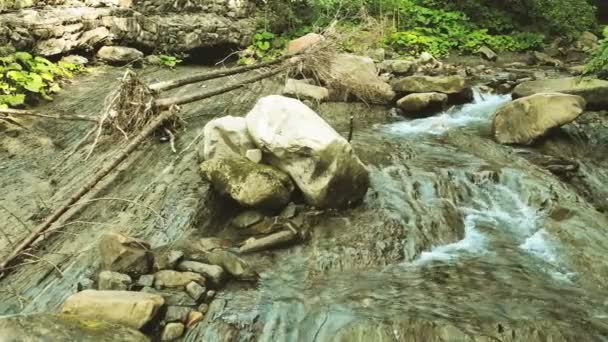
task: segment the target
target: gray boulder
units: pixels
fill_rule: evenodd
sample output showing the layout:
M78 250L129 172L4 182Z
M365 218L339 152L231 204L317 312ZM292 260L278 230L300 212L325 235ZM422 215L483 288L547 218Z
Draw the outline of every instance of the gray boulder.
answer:
M127 290L129 286L132 282L132 279L128 275L110 271L101 271L98 277L98 290Z
M98 58L109 63L122 64L127 64L139 60L143 59L144 55L141 51L133 48L118 46L103 46L97 53Z
M329 92L326 88L310 84L305 81L301 80L291 79L287 79L285 86L282 92L284 95L300 99L308 99L320 102L327 100L329 97Z
M298 100L276 95L262 98L246 116L249 131L256 144L267 152L269 163L289 174L301 191L309 204L321 208L337 208L346 207L362 200L369 188L369 175L365 166L356 155L351 145L326 122L311 109Z
M218 192L231 198L243 206L261 209L279 209L288 204L292 193L294 189L293 183L287 174L267 165L257 164L247 159L221 159L215 158L201 163L201 170L203 174L213 185Z
M585 110L585 100L579 96L555 93L544 93L534 95L516 100L502 107L496 112L493 122L493 133L495 138L499 143L508 144L528 144L540 137L545 135L550 129L562 126L575 120Z
M445 77L437 76L412 76L396 79L392 82L392 86L395 92L402 94L417 93L425 93L436 92L443 93L449 96L449 102L470 102L473 98L471 87L467 87L465 79L462 76L454 75Z
M493 50L486 46L482 46L477 52L484 58L490 61L496 61L498 58L498 56Z
M446 94L433 92L435 93L416 93L410 94L400 99L397 103L397 107L408 113L427 112L435 110L439 110L443 109L446 104L448 100L448 96Z
M515 99L541 93L552 93L556 92L561 93L581 96L586 100L588 109L599 110L604 109L608 109L608 81L575 77L569 78L540 80L524 82L515 87L512 94L513 98Z

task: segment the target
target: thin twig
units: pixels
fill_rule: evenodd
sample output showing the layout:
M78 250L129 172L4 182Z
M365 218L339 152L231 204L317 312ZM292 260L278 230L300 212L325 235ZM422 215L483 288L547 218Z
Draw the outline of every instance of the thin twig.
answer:
M15 109L0 109L0 114L12 115L23 116L31 116L47 118L52 119L74 121L81 121L96 122L97 120L91 117L79 115L52 115L39 113L31 111Z
M22 255L32 258L39 261L45 262L52 266L57 272L60 276L62 279L64 276L64 275L60 268L55 264L44 258L36 256L30 253L23 252Z
M170 144L171 148L174 153L178 153L177 152L175 145L175 136L168 128L164 128L164 131L169 135L170 139Z

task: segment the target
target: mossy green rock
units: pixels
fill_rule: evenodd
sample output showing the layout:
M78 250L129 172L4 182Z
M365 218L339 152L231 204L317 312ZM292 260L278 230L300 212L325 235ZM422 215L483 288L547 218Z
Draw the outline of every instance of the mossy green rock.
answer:
M287 174L269 166L254 163L246 159L239 159L217 158L206 161L201 164L201 170L204 176L210 180L216 190L222 194L230 197L245 207L252 207L262 209L280 209L288 204L294 188L293 182Z
M4 342L53 342L57 341L102 342L112 342L116 341L127 342L145 342L150 340L147 337L138 331L124 326L96 320L83 319L77 316L60 314L39 314L35 315L23 315L0 318L0 340Z
M555 92L573 95L577 95L583 97L587 103L587 109L608 109L608 81L596 79L591 79L576 77L570 77L572 78L552 79L531 81L522 83L515 88L512 95L514 99L525 97L540 93L555 93Z

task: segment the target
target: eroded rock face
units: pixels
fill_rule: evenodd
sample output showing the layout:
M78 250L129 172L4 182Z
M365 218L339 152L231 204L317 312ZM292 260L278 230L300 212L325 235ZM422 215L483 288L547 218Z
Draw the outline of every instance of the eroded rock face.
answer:
M537 138L546 134L550 129L561 126L575 120L585 110L585 101L581 96L553 93L542 93L516 100L500 108L495 115L493 122L493 129L494 135L497 141L504 144L529 144Z
M247 159L239 159L215 158L201 163L201 170L203 174L213 185L216 190L220 193L228 196L236 201L243 206L264 209L279 209L288 204L294 189L293 183L287 174L267 165L257 164Z
M23 315L0 318L0 339L4 342L33 341L88 341L111 342L119 341L130 342L146 342L150 340L147 337L138 331L123 325L105 322L106 321L88 319L74 315L56 314L39 314L35 315Z
M61 1L63 6L29 9L7 13L0 15L0 46L9 44L20 50L31 50L38 54L48 56L80 49L96 48L105 44L124 44L154 50L161 46L169 53L187 52L196 48L231 44L236 45L247 45L255 29L255 22L251 16L252 10L251 2L247 0L222 2L209 0L201 0L182 2L169 2L160 0L130 1L121 0L109 6L99 6L73 1Z
M369 176L366 168L356 155L350 144L317 114L298 100L276 95L262 98L246 116L249 131L256 144L269 154L269 163L289 174L302 192L308 203L320 208L335 208L346 207L362 200L369 186Z
M403 94L416 93L425 93L436 92L445 94L449 96L451 102L467 102L472 100L472 90L466 86L466 80L461 76L456 75L447 77L433 76L411 76L397 79L392 82L392 86L395 92Z
M246 120L242 117L226 116L212 120L205 125L203 132L204 135L201 162L204 160L209 160L213 158L242 158L246 156L248 150L256 149L256 146L248 132Z
M121 234L113 233L106 233L100 239L98 247L101 259L101 266L102 270L106 270L133 275L137 275L146 274L150 272L153 262L153 258L150 252L150 247L148 243L142 240L135 239Z
M141 329L145 324L154 319L157 313L165 301L160 295L141 292L121 291L104 291L86 290L75 294L68 298L63 305L61 313L75 315L87 319L101 320L107 322L119 324L135 329Z
M571 78L539 80L524 82L515 87L512 94L515 99L541 93L562 93L581 96L586 100L588 109L608 109L608 81L596 79L587 79L576 77Z

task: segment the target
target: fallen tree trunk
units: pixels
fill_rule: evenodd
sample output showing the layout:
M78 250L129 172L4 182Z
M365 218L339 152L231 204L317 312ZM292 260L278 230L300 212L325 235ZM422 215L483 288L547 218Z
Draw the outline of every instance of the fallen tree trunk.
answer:
M30 116L41 117L45 118L62 120L75 121L82 121L97 122L98 120L94 118L86 116L78 115L56 115L44 114L36 112L24 110L14 109L0 109L0 114L10 115L25 116Z
M176 112L168 111L161 114L156 118L130 142L128 146L113 159L104 166L96 173L74 194L70 198L67 202L56 210L12 251L0 264L0 277L4 276L9 265L26 250L41 236L67 211L116 167L122 162L150 135Z
M150 89L159 92L165 91L177 88L185 85L232 75L243 73L249 71L271 66L281 63L287 59L294 56L284 56L272 61L258 64L227 69L206 73L194 75L178 79L155 83L149 86Z
M270 249L274 248L290 243L296 242L300 240L300 236L297 231L287 230L283 230L285 231L278 232L259 239L252 239L247 241L244 245L239 248L239 253L248 253L261 251Z
M270 71L261 74L230 85L209 91L202 92L197 94L187 95L179 97L171 97L155 100L155 106L159 109L165 109L175 105L181 105L198 101L218 95L240 88L244 86L276 75L288 69L289 65L284 67L279 67Z

